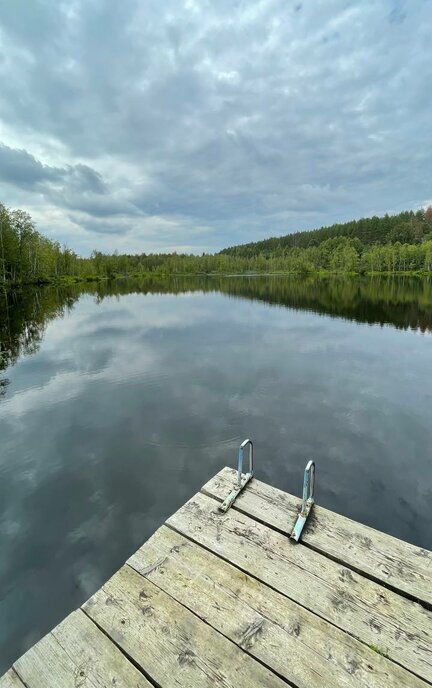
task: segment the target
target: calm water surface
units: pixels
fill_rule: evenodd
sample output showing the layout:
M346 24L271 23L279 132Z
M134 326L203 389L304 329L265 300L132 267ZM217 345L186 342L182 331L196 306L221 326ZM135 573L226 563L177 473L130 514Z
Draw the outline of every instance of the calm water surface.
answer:
M256 441L256 474L263 480L300 496L303 468L311 456L317 461L317 499L320 504L416 544L432 549L432 384L432 285L417 281L300 281L261 278L187 279L89 286L84 291L47 288L9 295L6 304L0 293L0 441L0 672L64 616L90 596L159 525L225 464L234 465L238 443L249 435Z

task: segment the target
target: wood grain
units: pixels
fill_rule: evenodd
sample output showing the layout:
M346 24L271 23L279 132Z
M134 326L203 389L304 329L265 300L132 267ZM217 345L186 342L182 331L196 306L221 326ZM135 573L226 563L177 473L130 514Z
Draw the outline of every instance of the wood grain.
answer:
M164 688L172 688L182 686L189 688L209 688L215 686L226 688L249 688L256 685L265 688L287 688L285 683L239 648L130 567L125 565L85 604L86 613L140 666L144 668L153 681ZM188 583L193 587L193 580Z
M320 552L367 576L427 605L432 605L432 552L425 550L335 513L315 504L302 535L302 542ZM266 484L254 478L241 493L234 504L234 508L286 534L290 534L294 525L301 499ZM237 472L226 467L201 488L203 493L222 501L231 489Z
M0 688L25 688L24 684L21 681L14 670L10 669L7 673L0 677Z
M82 611L78 610L69 615L65 620L17 661L13 667L28 688L113 688L150 688L151 684L143 676L118 649L96 626Z
M211 551L354 637L386 654L389 658L432 683L432 614L420 605L404 598L307 547L295 544L285 536L232 508L224 515L218 509L218 501L199 493L166 522L178 532Z
M381 688L385 686L427 686L424 682L416 678L405 670L340 630L167 527L162 527L128 561L131 566L243 649L299 688L320 688L327 686L334 688Z

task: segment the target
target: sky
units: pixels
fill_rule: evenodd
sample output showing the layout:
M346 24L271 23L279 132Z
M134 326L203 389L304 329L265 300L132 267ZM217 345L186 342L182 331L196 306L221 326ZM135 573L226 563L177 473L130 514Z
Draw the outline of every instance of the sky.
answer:
M86 256L94 250L128 252L213 252L232 245L375 214L425 207L432 200L432 0L162 0L129 0L125 4L108 0L5 0L0 5L0 201L9 207L21 207L32 214L41 232Z

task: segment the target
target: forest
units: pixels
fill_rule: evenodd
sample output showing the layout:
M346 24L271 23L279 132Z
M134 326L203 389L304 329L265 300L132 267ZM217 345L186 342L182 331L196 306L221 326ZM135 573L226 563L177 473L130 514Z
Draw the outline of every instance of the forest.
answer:
M221 253L245 257L253 256L258 254L269 255L283 255L287 249L298 248L303 249L316 247L327 240L339 237L345 237L349 239L358 239L363 246L369 246L374 244L387 245L398 243L403 244L415 244L432 238L432 207L415 211L406 211L393 215L376 216L320 228L312 230L293 233L280 237L274 237L262 241L249 243L224 249Z
M432 206L423 210L403 212L397 215L367 218L310 231L295 233L263 241L231 247L214 254L190 255L173 253L145 254L105 254L95 250L88 258L79 257L73 250L40 234L31 216L23 210L10 210L0 203L0 282L3 286L46 282L92 280L143 275L187 275L276 273L299 274L432 274Z

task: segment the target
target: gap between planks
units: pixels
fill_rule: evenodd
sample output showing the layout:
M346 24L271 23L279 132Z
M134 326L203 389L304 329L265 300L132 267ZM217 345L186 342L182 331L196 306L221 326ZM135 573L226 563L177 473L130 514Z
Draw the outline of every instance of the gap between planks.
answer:
M116 685L120 688L131 686L135 688L154 688L154 684L149 682L140 670L134 666L118 648L111 638L107 637L82 610L78 609L72 613L14 663L14 669L27 688L75 688L82 686L88 688L101 688Z
M430 612L419 605L338 564L313 550L290 542L286 537L231 508L225 515L217 510L218 501L199 493L167 521L168 526L282 594L370 647L375 646L397 663L432 683L432 618Z
M432 609L432 552L415 546L319 506L315 504L302 533L301 543L330 558L416 602L420 603L428 609ZM233 508L286 535L290 535L294 525L301 500L288 493L253 478L236 499ZM201 488L201 492L219 501L223 500L232 488L237 474L235 470L225 467Z
M144 668L156 683L164 688L173 688L177 686L210 688L216 685L225 688L247 688L260 685L264 688L286 688L287 683L274 672L244 652L235 644L130 566L124 565L84 606L85 612L135 663Z
M18 676L13 668L10 668L0 679L0 688L26 688L25 684L21 680Z
M294 685L300 688L323 688L321 686L379 688L386 686L427 686L424 682L411 673L296 603L168 527L163 526L128 560L128 564L241 648Z

